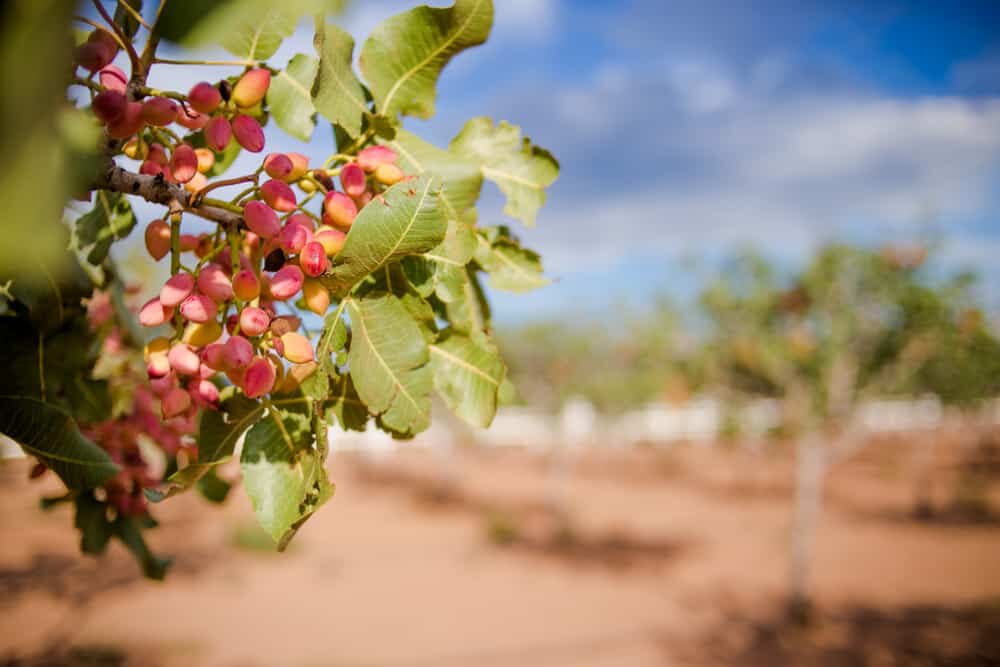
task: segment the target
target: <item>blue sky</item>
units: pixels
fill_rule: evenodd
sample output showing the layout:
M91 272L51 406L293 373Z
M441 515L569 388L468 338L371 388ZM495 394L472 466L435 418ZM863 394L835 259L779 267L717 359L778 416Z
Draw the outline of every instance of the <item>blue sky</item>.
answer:
M408 122L409 127L444 146L470 116L485 115L512 121L561 160L562 171L535 230L517 229L524 242L542 253L554 285L527 296L493 293L496 316L501 324L550 315L592 314L623 300L639 304L656 290L689 297L703 276L687 258L701 258L701 272L739 246L750 244L792 267L817 245L835 238L875 243L888 239L944 239L943 265L973 267L983 272L985 296L996 306L1000 299L1000 64L1000 3L815 1L635 0L618 2L579 0L496 0L496 24L490 42L453 60L439 82L438 114L430 121ZM361 40L382 19L415 4L396 0L355 1L340 22ZM480 219L485 223L504 222L499 192L486 188ZM285 44L272 62L280 65L297 51L312 52L305 28ZM309 152L319 156L330 149L328 133L321 124ZM190 80L190 72L166 71L161 85ZM275 139L268 148L290 148L295 143Z

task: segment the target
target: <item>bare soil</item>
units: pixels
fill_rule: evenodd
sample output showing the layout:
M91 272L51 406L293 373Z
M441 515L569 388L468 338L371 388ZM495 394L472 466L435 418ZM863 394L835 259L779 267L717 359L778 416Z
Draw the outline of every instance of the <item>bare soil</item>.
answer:
M552 460L516 452L457 451L450 455L415 450L380 464L340 455L329 463L338 493L300 532L288 553L261 551L248 501L238 492L220 508L189 494L155 508L162 525L149 536L156 551L176 557L166 583L144 581L129 556L116 546L100 559L79 556L69 508L39 511L38 495L59 492L53 479L29 484L25 462L0 464L0 666L152 666L269 667L530 665L568 667L654 665L1000 665L1000 522L995 469L937 455L930 474L915 472L908 442L879 442L833 472L816 545L812 582L815 604L808 626L793 624L783 615L794 463L780 451L755 454L739 448L606 449L575 456L561 472ZM933 513L919 519L913 514L915 479L930 487Z

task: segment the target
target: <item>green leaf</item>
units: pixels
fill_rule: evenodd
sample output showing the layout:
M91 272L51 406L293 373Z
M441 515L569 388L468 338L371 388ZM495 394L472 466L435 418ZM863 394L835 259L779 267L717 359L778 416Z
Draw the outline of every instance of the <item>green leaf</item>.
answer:
M314 40L315 49L319 55L319 71L313 95L313 102L317 111L331 122L339 126L351 137L357 137L361 133L362 119L368 110L362 86L352 68L354 41L352 36L335 25L327 24L324 28L317 30Z
M374 293L360 299L351 298L346 302L352 327L352 337L348 359L350 373L359 396L369 408L369 412L380 417L381 421L394 431L401 433L416 433L428 428L430 421L430 395L433 379L430 371L428 347L419 326L398 298L390 294Z
M104 261L113 242L127 237L137 223L137 219L127 198L123 194L97 190L94 209L77 220L76 229L77 239L81 248L91 248L87 260L94 265L100 265Z
M209 470L206 474L199 479L197 483L197 488L200 494L207 500L213 503L221 504L225 501L232 487L230 483L218 476L215 470Z
M468 209L461 219L456 218L448 220L448 230L442 243L419 256L410 256L403 259L402 264L407 279L417 292L425 298L434 293L444 302L452 302L460 298L465 283L465 267L472 258L477 247L478 238L468 219L474 220L475 209Z
M234 55L251 59L265 59L273 55L284 38L291 35L300 17L320 13L339 12L345 4L344 0L283 0L279 3L269 0L169 0L165 5L156 26L159 33L166 39L192 47L221 44Z
M230 25L221 42L222 46L235 56L251 61L267 60L276 52L284 39L290 36L294 31L300 15L281 6L273 6L261 15L256 14L244 15Z
M483 178L478 161L441 149L413 134L404 130L398 130L395 139L385 143L398 153L400 167L408 174L430 174L436 177L443 187L439 196L444 214L451 220L456 219L466 210L474 206L479 197Z
M494 127L492 118L479 117L468 121L464 128L451 142L449 151L478 161L484 177L494 182L506 197L505 213L529 226L534 226L538 209L544 204L546 197L545 189L555 181L559 173L559 164L549 152L532 144L527 137L522 139L520 128L503 121Z
M166 492L163 498L170 497L189 488L217 465L229 459L240 436L257 421L261 419L264 411L264 405L240 394L233 393L222 401L219 410L204 410L201 415L197 439L198 445L198 460L170 476Z
M463 335L445 332L437 343L430 346L432 367L435 387L442 395L446 403L458 416L472 425L485 428L490 425L497 409L498 391L506 372L505 366L494 346L484 341L476 341Z
M436 83L441 71L453 56L465 49L483 43L489 35L493 20L493 0L457 0L451 8L418 7L390 18L377 27L361 48L360 67L371 90L378 112L391 118L400 113L429 119L435 112Z
M342 295L361 280L387 264L407 255L425 252L438 245L446 236L447 222L441 211L435 189L435 181L426 175L415 180L398 183L385 192L382 201L375 200L363 208L356 218L346 239L344 247L336 257L332 267L321 278L322 283L336 295Z
M315 125L311 90L318 71L318 61L315 57L303 54L297 54L291 59L286 68L273 77L267 93L267 101L271 115L279 127L290 135L303 141L307 141L311 138Z
M331 414L335 417L337 422L343 430L365 431L369 417L368 408L358 395L352 379L348 374L341 377L335 382L329 395L327 414L327 419L329 423Z
M74 525L80 533L80 548L83 553L94 554L103 553L109 540L113 535L112 525L107 518L107 505L98 501L89 493L80 493L74 500L76 509Z
M27 453L35 456L55 472L70 490L94 488L118 472L119 468L101 448L81 434L74 420L64 411L38 399L13 396L0 396L0 431L18 443Z
M6 395L38 399L63 410L81 421L97 422L110 417L111 403L107 381L94 379L92 372L96 359L93 333L89 330L78 302L74 310L67 309L67 319L58 329L44 334L23 317L0 317L0 366L7 374L3 391ZM41 307L52 307L51 302L46 300Z
M342 317L346 305L342 301L337 309L326 317L324 327L316 346L317 370L301 384L303 392L306 396L315 400L324 400L330 395L330 377L338 375L333 355L343 349L347 341L347 328Z
M170 559L157 557L148 547L142 535L142 529L155 526L155 522L146 522L141 518L119 516L112 525L115 535L133 554L140 564L144 575L148 578L161 581L165 576L167 569L171 563Z
M516 386L509 377L505 377L498 390L498 402L499 406L508 406L521 404L525 403Z
M438 292L444 287L448 288L450 300L443 299L447 318L452 327L456 330L474 337L490 330L490 315L488 303L475 275L475 271L467 266L454 274L454 281L438 284Z
M253 426L247 434L241 456L241 462L244 484L260 523L276 542L279 550L283 550L306 519L333 495L333 487L328 480L318 453L312 446L312 437L307 416L299 413L271 411L268 416Z
M524 293L547 285L551 282L543 276L543 269L540 256L531 250L522 247L517 239L511 235L506 227L486 228L478 237L478 245L475 255L476 262L490 275L489 283L492 288L519 293Z
M128 38L133 38L137 32L140 24L132 14L125 9L126 4L141 15L142 5L142 0L125 0L125 2L119 2L115 10L113 17L115 25L119 26Z

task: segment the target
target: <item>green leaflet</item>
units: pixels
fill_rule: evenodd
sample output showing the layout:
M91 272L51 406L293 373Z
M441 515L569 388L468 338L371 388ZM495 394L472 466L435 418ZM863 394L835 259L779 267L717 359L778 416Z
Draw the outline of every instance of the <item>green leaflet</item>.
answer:
M281 45L282 41L294 32L300 14L281 6L273 6L266 11L245 13L228 26L228 30L222 36L221 43L224 48L235 56L251 61L265 60L273 55Z
M26 452L38 458L56 473L70 490L93 489L118 472L119 468L101 448L82 435L72 417L60 409L38 399L14 396L0 396L0 432L19 443Z
M314 40L315 48L319 56L319 65L313 97L313 102L317 111L332 123L336 124L352 138L360 134L364 115L368 113L368 108L361 83L354 72L352 63L353 57L354 41L352 36L335 25L329 23L324 27L318 25Z
M81 248L90 248L87 259L91 264L100 265L104 261L113 242L127 237L138 222L127 199L123 194L97 190L95 196L95 204L93 210L77 219L76 230L77 240Z
M344 430L365 431L370 416L367 407L358 395L352 379L349 375L340 377L332 387L329 397L326 419L329 423L331 413L335 418L337 423Z
M505 121L501 122L494 127L492 119L483 117L471 119L449 145L449 151L478 161L484 177L494 182L506 197L505 213L531 227L535 224L538 209L544 204L546 197L545 189L555 181L559 173L559 163L548 151L533 145L527 137L522 139L520 128Z
M188 489L216 466L226 461L233 453L235 445L242 434L260 419L265 409L264 405L229 389L225 392L231 396L223 400L219 410L205 410L201 415L197 439L199 450L199 460L176 472L169 477L167 491L163 498L170 497Z
M438 200L435 180L427 175L417 179L396 184L384 193L383 201L375 200L363 208L355 220L341 252L337 255L332 267L321 278L322 283L336 295L343 295L361 280L387 264L407 255L425 252L438 245L446 236L447 222L441 211Z
M334 494L333 485L329 482L318 451L313 446L308 416L300 413L281 411L271 411L268 416L255 424L247 434L241 456L241 466L244 484L259 522L276 542L279 550L284 550L298 529L312 514Z
M381 422L394 431L403 434L414 434L426 429L430 422L430 397L433 381L430 368L428 347L419 326L398 298L390 294L375 292L360 298L350 298L346 303L352 327L352 337L348 359L352 380L359 396L368 407L370 413L380 417Z
M478 280L475 270L469 267L464 267L451 276L447 283L439 283L438 288L439 293L445 286L448 290L450 300L446 301L442 299L448 321L455 330L475 337L491 331L489 306Z
M519 240L510 233L508 228L502 226L481 229L477 237L477 247L475 253L476 262L489 274L489 285L494 288L519 293L527 292L549 284L549 280L544 277L541 259L537 253L521 246Z
M290 135L304 141L308 141L312 135L315 125L313 117L315 110L313 106L311 89L318 73L319 62L315 57L303 54L297 54L291 59L286 68L273 77L267 93L267 101L271 115L279 127Z
M439 196L444 213L450 220L458 219L461 214L476 204L480 194L483 178L478 161L441 149L413 134L403 129L397 131L395 139L385 143L398 153L400 167L408 174L430 174L435 176L443 186Z
M345 0L283 0L279 3L269 0L171 0L166 3L157 23L157 29L164 38L192 47L220 44L235 56L251 61L269 59L277 50L283 40L293 33L300 17L329 12L340 12Z
M301 384L303 392L306 396L315 400L324 400L330 395L331 383L330 378L338 375L333 355L342 350L347 341L347 328L342 317L345 307L345 303L341 302L337 309L325 318L324 328L316 345L316 352L317 370Z
M478 340L446 330L437 343L430 346L432 367L435 387L455 414L472 425L484 428L489 426L496 412L498 399L498 392L506 373L506 368L493 344L484 340Z
M493 22L493 0L457 0L451 8L418 7L389 18L375 29L363 45L360 56L361 70L372 92L378 112L393 119L399 114L430 118L435 112L436 83L441 71L454 55L487 39Z

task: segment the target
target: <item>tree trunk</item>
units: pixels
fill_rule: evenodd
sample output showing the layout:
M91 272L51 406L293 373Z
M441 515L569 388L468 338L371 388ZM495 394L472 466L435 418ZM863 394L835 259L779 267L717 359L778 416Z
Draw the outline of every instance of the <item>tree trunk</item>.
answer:
M913 462L914 496L912 512L914 518L924 521L932 518L934 514L933 495L933 466L934 452L937 434L932 432L928 434L919 434L915 448Z
M816 434L801 437L798 444L796 474L796 483L790 545L789 596L787 612L792 621L803 624L808 621L811 609L808 583L816 530L822 511L823 489L827 464L824 446Z

